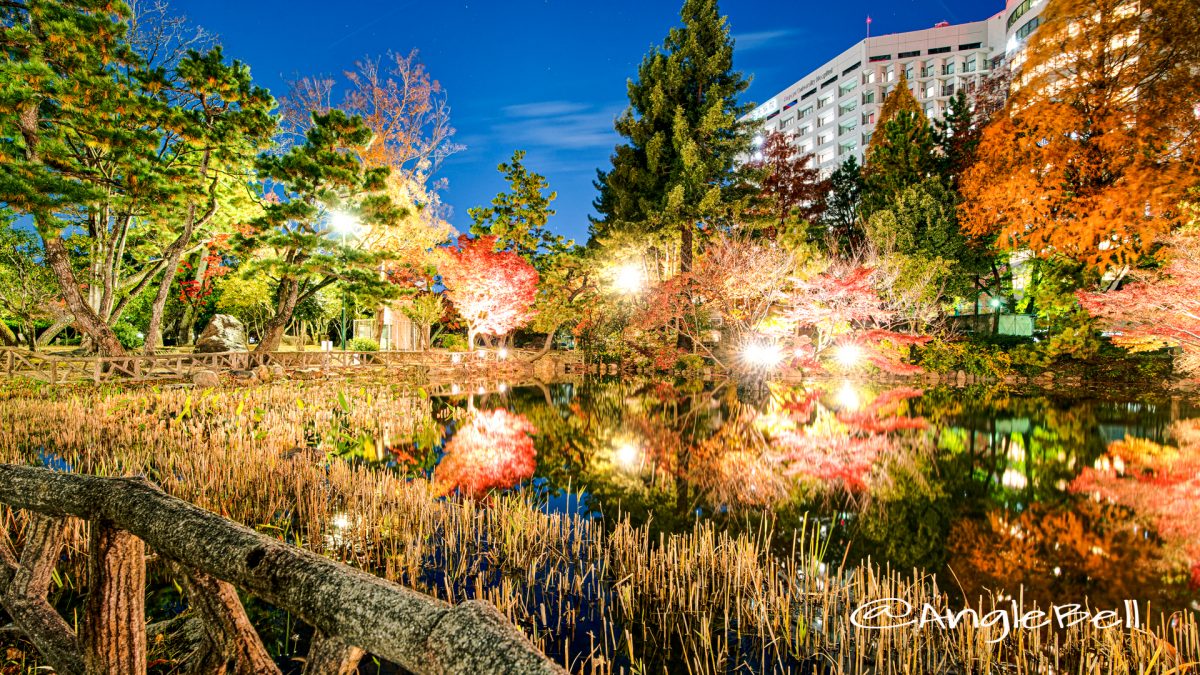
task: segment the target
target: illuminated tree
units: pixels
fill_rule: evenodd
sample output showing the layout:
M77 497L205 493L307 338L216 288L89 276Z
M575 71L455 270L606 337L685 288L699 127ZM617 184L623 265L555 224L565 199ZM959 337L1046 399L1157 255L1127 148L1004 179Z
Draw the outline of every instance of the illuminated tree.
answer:
M1151 351L1167 347L1181 347L1177 362L1182 370L1194 376L1200 374L1200 234L1193 228L1173 234L1167 238L1169 262L1160 272L1148 273L1116 292L1100 293L1079 292L1078 297L1084 308L1114 333L1113 342L1132 351Z
M808 223L818 219L824 211L825 206L822 198L828 189L827 181L823 180L811 153L797 153L787 135L780 132L773 132L766 137L761 150L762 160L754 164L755 168L763 172L760 192L751 211L752 215L763 218L768 224L768 237L773 239L777 232L785 230L789 222L798 221Z
M277 349L298 305L325 288L340 280L356 293L386 295L393 289L377 271L387 258L387 251L368 253L345 244L333 232L331 213L338 212L367 225L396 221L402 214L383 191L389 169L365 167L357 153L369 145L373 136L360 119L335 110L325 115L316 115L303 145L295 146L283 155L263 155L258 162L260 175L283 193L268 192L263 206L265 214L248 224L235 240L236 248L246 257L241 269L242 275L267 274L275 283L275 310L255 351L268 352Z
M470 232L477 236L493 236L497 246L518 253L542 272L550 256L564 252L573 246L573 242L546 229L547 220L556 213L550 206L557 196L556 192L542 193L549 188L545 177L529 170L523 163L525 151L517 150L509 163L502 163L497 167L509 184L509 191L500 193L493 199L490 207L473 207L468 212L473 222Z
M495 251L495 237L480 237L472 239L463 234L455 247L442 248L439 269L447 295L468 326L468 341L470 348L474 349L476 336L502 336L528 323L535 314L533 307L537 295L539 276L536 269L514 251Z
M1200 27L1193 2L1182 0L1050 0L1041 17L1041 24L1015 65L1014 90L1006 111L984 130L975 163L963 177L962 225L970 234L998 236L998 246L1047 258L1062 256L1094 267L1114 286L1160 236L1178 222L1177 206L1185 190L1194 183L1200 122L1194 106L1200 98Z
M721 17L716 0L685 0L681 11L682 27L672 28L662 46L653 48L640 64L636 78L628 83L629 108L617 119L616 130L625 140L613 153L611 170L598 172L599 195L594 204L601 218L592 222L593 235L603 241L616 232L669 235L678 233L680 271L691 270L697 227L727 218L726 210L738 200L740 187L733 178L738 157L750 147L749 127L738 119L751 110L736 99L750 84L741 73L733 70L734 43L725 17Z
M877 211L887 208L902 191L927 179L936 172L938 160L935 155L933 130L909 88L909 84L902 72L896 87L886 98L880 112L879 121L866 150L863 178L862 217L868 218Z
M484 496L493 489L508 489L533 476L536 469L536 450L531 436L538 431L525 416L508 412L504 409L475 411L445 445L445 453L435 470L433 478L436 490L442 495L457 490L464 495L475 498Z

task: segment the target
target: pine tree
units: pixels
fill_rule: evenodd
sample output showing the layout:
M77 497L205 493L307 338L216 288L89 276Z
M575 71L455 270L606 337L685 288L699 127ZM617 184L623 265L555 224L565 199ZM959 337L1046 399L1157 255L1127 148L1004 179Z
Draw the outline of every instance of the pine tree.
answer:
M332 213L342 213L365 226L383 226L405 216L385 194L388 167L366 168L359 155L371 144L373 135L359 117L350 117L338 109L323 115L314 115L304 143L281 155L265 154L258 161L259 175L282 189L282 199L268 191L263 216L254 220L235 240L235 245L245 256L244 274L268 274L276 284L274 314L265 326L264 335L255 351L266 352L276 350L297 306L321 290L339 281L351 292L384 297L396 290L378 271L389 253L364 251L343 242L332 229Z
M889 206L903 189L917 184L934 174L938 168L934 150L934 137L933 130L909 89L903 73L896 88L885 100L880 113L880 120L867 148L863 175L865 187L862 208L863 219Z
M472 220L471 233L478 236L493 236L501 250L512 250L541 270L540 262L548 255L563 252L574 245L546 228L548 219L556 213L550 206L557 196L556 192L542 193L549 188L545 177L526 168L522 161L526 152L519 150L514 152L511 162L498 164L498 170L504 174L510 188L508 192L501 192L493 199L491 207L475 207L467 210Z
M842 163L831 175L828 182L828 191L824 198L825 208L821 221L826 230L830 246L852 252L862 243L863 233L860 218L860 211L863 188L862 168L855 156L851 155L849 159Z
M599 238L622 233L666 234L677 230L680 240L680 269L686 271L691 267L695 228L727 218L740 187L734 179L736 158L749 148L749 128L738 121L750 108L737 102L737 98L749 85L741 73L733 71L733 43L725 17L720 16L716 0L685 0L681 13L684 26L671 29L663 45L652 50L641 62L637 79L628 84L629 107L616 123L616 129L627 141L616 148L609 172L598 172L597 187L600 193L594 205L601 218L592 221L592 235Z
M980 140L980 133L971 104L963 89L959 89L950 100L944 116L935 123L935 140L940 151L941 173L949 178L953 185L957 185L958 179L974 160L975 152Z

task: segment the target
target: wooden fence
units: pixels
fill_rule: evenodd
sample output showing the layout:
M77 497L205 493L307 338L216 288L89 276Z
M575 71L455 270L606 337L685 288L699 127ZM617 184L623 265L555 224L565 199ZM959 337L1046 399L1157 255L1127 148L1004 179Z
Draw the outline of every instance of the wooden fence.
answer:
M280 673L239 601L239 590L292 614L316 629L305 665L305 674L352 674L366 652L415 673L564 673L533 646L496 608L482 601L449 604L260 533L167 494L141 478L103 478L0 463L0 503L27 513L28 522L16 544L0 531L0 605L38 650L42 661L61 675L142 674L147 672L146 575L147 548L165 563L181 584L190 610L179 618L196 624L184 632L194 637L194 647L180 665L180 672ZM87 549L87 597L74 625L65 620L47 600L48 589L66 542L65 531L74 517L87 521L91 529Z
M250 370L263 365L278 365L288 370L332 370L410 368L416 367L453 369L502 366L530 360L535 352L526 350L478 350L474 352L419 351L375 351L272 352L263 354L252 352L196 354L132 355L112 357L55 356L12 349L0 351L0 372L7 378L19 377L55 384L86 382L98 383L190 379L196 371L206 370L218 372ZM563 360L560 354L551 360Z

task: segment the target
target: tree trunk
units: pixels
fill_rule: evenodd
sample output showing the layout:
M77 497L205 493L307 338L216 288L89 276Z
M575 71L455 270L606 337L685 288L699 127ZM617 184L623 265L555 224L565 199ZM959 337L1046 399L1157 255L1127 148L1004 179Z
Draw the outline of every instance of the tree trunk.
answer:
M560 328L563 322L559 320L551 329L548 333L545 341L541 349L529 359L530 363L537 361L544 357L551 349L553 345L553 341L559 328Z
M286 327L290 321L298 301L299 293L299 281L290 277L285 277L280 280L276 297L276 310L274 315L267 323L263 332L263 338L254 351L260 354L278 350Z
M49 603L47 595L54 568L63 545L64 519L34 515L26 531L24 547L18 560L15 552L11 549L7 536L0 536L0 604L12 620L29 638L45 661L61 675L82 675L85 667L79 654L77 638L73 630Z
M174 563L171 570L182 577L188 605L195 612L203 627L205 636L203 653L195 655L201 661L195 670L233 675L279 674L279 670L252 625L233 586L201 572L187 569L179 563Z
M693 252L694 224L688 220L680 224L681 243L680 256L680 274L688 273L692 269ZM681 329L677 335L676 347L682 350L693 351L694 347L692 339Z
M475 347L476 334L474 330L468 327L468 332L467 336L468 342L468 351L474 351Z
M7 346L19 346L19 340L18 338L4 321L0 320L0 345Z
M37 345L40 347L48 346L62 331L73 323L74 319L68 312L64 312L56 317L53 324L40 334L37 338Z
M81 640L86 672L90 675L113 673L145 674L147 661L145 621L145 545L139 538L105 520L92 521L88 563L88 594L84 609Z
M364 650L349 644L341 638L327 636L318 630L314 635L309 652L305 660L303 675L352 675L357 672L358 665L365 654Z
M79 284L71 267L68 253L61 237L57 236L43 237L45 260L57 278L65 302L74 317L77 328L89 338L103 356L122 356L126 353L113 331L88 303L79 290Z

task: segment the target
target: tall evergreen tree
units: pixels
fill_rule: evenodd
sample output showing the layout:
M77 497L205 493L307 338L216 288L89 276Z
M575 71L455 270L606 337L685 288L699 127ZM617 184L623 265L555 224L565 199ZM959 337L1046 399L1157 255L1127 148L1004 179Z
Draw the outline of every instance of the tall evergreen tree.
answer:
M661 234L678 230L680 241L680 269L691 269L694 234L698 226L716 223L731 214L731 203L745 188L733 180L737 157L749 149L749 129L738 120L750 110L736 99L748 86L748 80L732 69L734 44L725 17L720 16L716 0L685 0L681 13L683 25L670 30L663 46L652 49L639 66L637 79L628 83L629 107L617 121L616 129L627 141L616 148L610 171L597 173L599 196L593 204L601 217L592 221L592 235L601 238L613 233L630 232Z
M880 120L867 148L863 173L864 185L862 216L867 219L875 212L888 207L904 189L917 184L936 173L938 164L934 151L934 132L908 87L908 82L902 73L896 88L888 96L881 109Z
M862 168L855 156L851 155L849 159L842 163L830 176L828 183L828 191L824 197L825 209L821 219L831 246L852 251L862 243L863 231L859 215L863 188Z
M937 147L940 151L941 171L956 187L959 178L972 163L980 140L980 132L971 103L963 89L959 89L950 100L946 111L942 118L935 122L935 138Z

